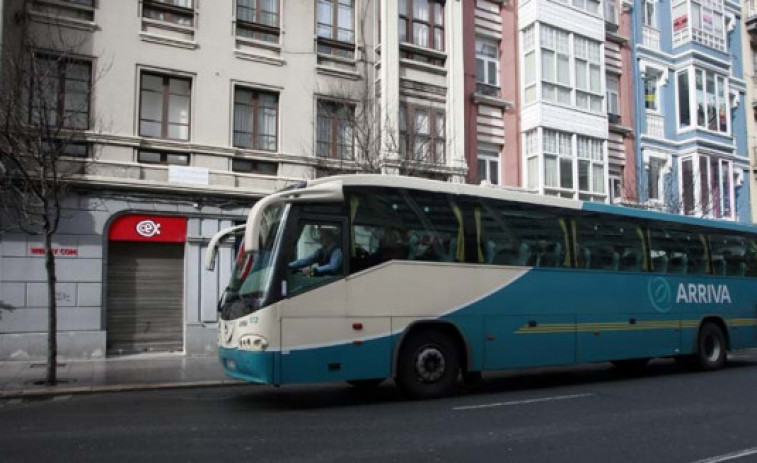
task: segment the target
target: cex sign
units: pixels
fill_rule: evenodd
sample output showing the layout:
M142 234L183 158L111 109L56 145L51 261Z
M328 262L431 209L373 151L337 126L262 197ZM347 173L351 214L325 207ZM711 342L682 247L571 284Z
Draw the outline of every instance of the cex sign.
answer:
M186 233L187 219L179 217L171 217L147 215L139 215L135 214L121 216L114 221L110 228L109 237L109 241L130 241L153 242L181 243L186 241Z

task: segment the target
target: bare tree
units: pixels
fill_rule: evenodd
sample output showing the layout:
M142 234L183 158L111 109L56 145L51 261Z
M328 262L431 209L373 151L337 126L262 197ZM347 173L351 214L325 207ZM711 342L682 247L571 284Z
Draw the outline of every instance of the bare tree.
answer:
M72 186L86 172L86 158L92 154L86 138L92 134L93 119L90 109L92 88L100 73L94 72L92 61L83 57L86 38L52 23L42 25L32 22L27 14L29 1L17 1L7 10L6 39L3 43L0 96L0 211L3 218L0 232L14 229L43 237L49 314L46 384L57 384L57 348L56 261L52 241L61 221L62 203Z

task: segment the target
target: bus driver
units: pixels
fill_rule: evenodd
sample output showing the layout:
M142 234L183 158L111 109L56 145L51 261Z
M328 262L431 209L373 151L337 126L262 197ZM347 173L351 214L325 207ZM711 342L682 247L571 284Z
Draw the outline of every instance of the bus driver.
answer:
M342 254L334 229L321 228L320 241L321 247L309 256L289 263L288 268L295 270L304 268L302 273L308 276L337 275L341 273L342 269ZM309 267L314 264L315 266Z

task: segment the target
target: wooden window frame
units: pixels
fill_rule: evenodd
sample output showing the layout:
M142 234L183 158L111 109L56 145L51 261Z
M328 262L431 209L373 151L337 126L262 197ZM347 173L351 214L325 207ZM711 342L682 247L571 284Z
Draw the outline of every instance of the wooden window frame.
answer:
M438 4L441 6L441 16L442 20L441 24L436 24L435 20L435 16L432 8L429 14L429 21L421 20L414 17L414 0L406 0L406 14L400 13L398 18L405 21L405 41L415 46L443 52L445 51L445 42L446 34L444 21L444 17L446 2L443 0L427 0L429 5ZM429 47L423 47L414 42L413 25L417 23L428 27L428 39ZM437 48L435 45L434 32L438 27L441 31L441 42Z
M34 65L37 66L38 61L43 59L47 60L54 61L57 67L58 86L56 90L57 101L55 105L56 116L61 123L57 125L63 128L81 130L89 130L91 122L92 64L92 60L73 57L66 57L52 53L46 53L42 52L34 54ZM83 127L74 127L65 123L65 105L66 95L67 67L69 63L85 64L89 68L88 77L88 89L86 101L86 125ZM34 112L33 108L36 97L33 92L36 88L36 83L32 81L31 86L32 92L29 103L29 120L30 124L35 125L33 116Z
M142 11L142 18L170 24L181 27L186 27L195 28L195 0L191 0L191 7L184 7L171 3L161 1L151 0L143 0ZM145 12L150 10L164 13L167 19L157 19L146 15ZM188 26L177 21L182 18L189 19L190 23Z
M145 137L166 139L182 141L187 141L191 140L192 110L192 78L188 77L165 74L148 71L144 71L140 73L140 85L139 89L140 93L139 118L139 135ZM143 78L147 75L162 78L162 117L160 122L161 126L161 135L157 137L142 134L141 125L142 121L147 119L142 119L142 107L144 103L142 95L143 89ZM189 118L187 124L187 135L186 139L178 138L170 138L168 135L169 130L170 96L170 79L183 80L189 82Z
M341 108L344 107L354 116L355 110L355 105L349 103L330 100L318 100L317 105L316 145L316 156L330 159L353 160L355 156L355 138L353 132L350 147L350 153L348 157L339 156L338 149L338 130L340 126L338 114ZM319 127L321 119L327 119L331 125L330 139L327 141L329 148L329 156L319 156L318 144L325 143L317 138L320 132ZM328 113L323 116L321 112L321 105L328 106Z
M252 114L251 121L251 146L247 147L239 146L235 143L234 136L236 120L232 120L232 145L236 148L272 152L278 152L280 127L279 126L280 97L279 93L273 91L265 90L239 85L234 87L234 100L233 105L236 105L236 95L238 91L252 92L252 100L249 105L252 107L251 114ZM276 108L275 142L275 146L273 150L266 149L259 146L260 133L258 129L258 123L261 108L260 99L260 94L267 94L276 96Z
M244 6L240 6L239 0L235 0L235 4L236 36L244 38L253 38L251 39L272 43L277 43L280 41L281 27L281 4L279 0L276 0L276 10L275 14L276 18L276 26L267 25L260 21L260 16L262 9L262 4L263 0L253 0L255 7L251 8ZM248 21L240 18L239 12L240 8L256 11L254 21ZM239 28L251 32L252 37L248 37L238 32ZM267 40L263 38L266 35L276 36L276 41Z

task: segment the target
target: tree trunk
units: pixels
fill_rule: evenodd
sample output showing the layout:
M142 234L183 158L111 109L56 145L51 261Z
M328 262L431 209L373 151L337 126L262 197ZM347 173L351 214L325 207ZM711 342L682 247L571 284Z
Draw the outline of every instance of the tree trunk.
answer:
M48 290L48 306L49 310L48 319L48 353L46 383L52 386L57 384L57 312L56 289L56 282L55 259L52 248L52 234L46 222L44 235L45 239L45 264L47 276Z

